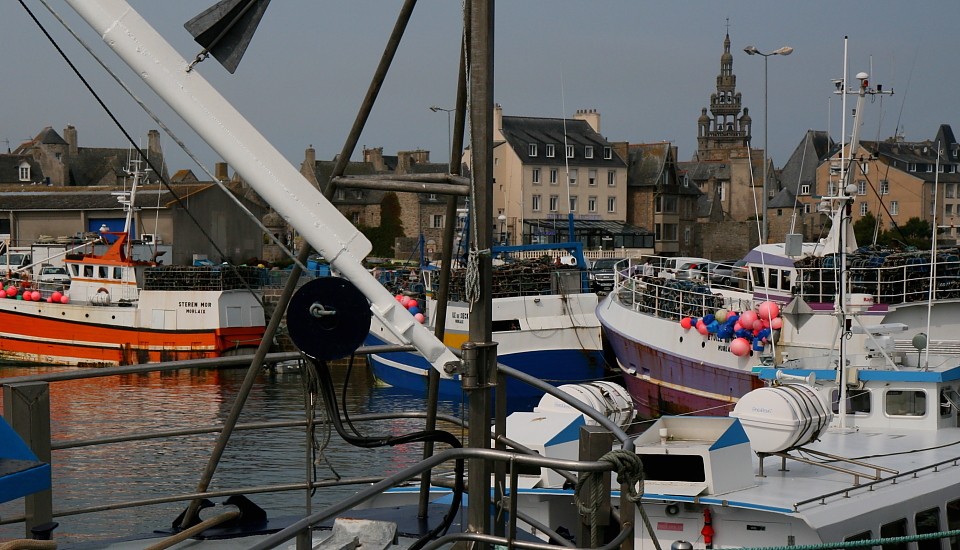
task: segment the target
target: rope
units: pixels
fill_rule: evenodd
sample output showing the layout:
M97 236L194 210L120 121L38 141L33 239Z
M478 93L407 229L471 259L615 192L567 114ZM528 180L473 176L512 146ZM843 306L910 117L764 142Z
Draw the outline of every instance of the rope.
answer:
M240 517L240 512L235 510L226 512L212 518L206 520L148 547L147 550L162 550L173 546L192 537L197 534L201 533L207 529L235 519Z
M1 543L0 544L0 550L48 550L57 548L57 543L54 541L48 541L29 539L16 539Z
M621 498L636 504L648 532L657 550L661 548L648 517L641 503L644 489L643 466L640 457L635 453L621 449L615 449L602 456L599 460L611 463L613 471L617 472L616 483L626 487L626 494L621 491ZM579 513L590 518L591 532L591 547L600 547L599 530L596 519L599 503L606 489L603 483L603 472L592 472L579 478L575 487L575 500ZM584 489L589 483L591 487L590 501L584 500L582 496Z
M809 545L767 547L745 548L740 550L818 550L833 549L856 548L876 546L881 546L890 547L911 542L926 540L930 540L954 537L960 535L960 530L938 532L908 536L882 538L878 539L838 542L833 542Z

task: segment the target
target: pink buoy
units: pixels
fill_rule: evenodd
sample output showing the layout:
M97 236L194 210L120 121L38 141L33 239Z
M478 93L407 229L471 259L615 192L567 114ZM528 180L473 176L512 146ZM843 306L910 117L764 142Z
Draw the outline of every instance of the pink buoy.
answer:
M745 356L749 354L751 345L747 339L743 338L736 338L731 342L730 347L730 351L736 356L741 357Z
M60 302L63 304L67 304L69 301L69 297L66 295L62 295L60 299Z
M41 297L41 293L38 291L34 290L31 294L31 299L34 301L40 301Z
M425 321L425 317L422 313L418 313L414 315L414 317L419 323L423 324Z
M32 297L32 295L30 291L26 291L21 294L18 298L23 300L24 301L31 301Z
M739 319L738 321L734 323L733 329L735 332L743 329L744 328L740 322Z
M683 329L687 330L691 328L692 324L692 321L690 317L685 317L680 320L680 324Z
M779 306L775 302L769 301L765 301L759 305L758 310L759 318L762 319L769 320L778 317L780 312Z
M6 298L6 291L2 289L0 289L0 299L5 298Z
M7 289L6 293L8 297L12 298L16 296L18 293L18 288L12 285L7 288Z
M698 332L702 335L706 336L709 332L708 327L704 324L700 323L697 327Z
M398 302L402 302L402 301L404 297L402 294L397 294L396 296L395 294L395 298Z
M748 310L743 312L740 317L739 321L741 325L748 328L752 327L754 323L758 318L758 316L756 312L752 310Z
M752 325L751 325L754 331L759 331L763 329L763 322L759 319L754 321Z
M770 328L774 330L779 330L783 327L783 322L782 318L778 317L773 319L770 322Z
M52 294L51 296L48 296L46 300L47 303L53 303L54 301Z
M62 295L62 293L58 291L55 291L51 296L51 297L55 302L59 302Z

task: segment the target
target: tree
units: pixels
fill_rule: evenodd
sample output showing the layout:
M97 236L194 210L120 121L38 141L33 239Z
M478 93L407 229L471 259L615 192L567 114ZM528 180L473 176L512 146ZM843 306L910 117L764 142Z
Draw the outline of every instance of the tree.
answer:
M869 212L853 223L854 232L858 245L863 246L868 245L873 243L875 230L877 222L876 216Z
M381 202L380 227L359 227L360 231L372 242L372 255L391 258L395 256L394 249L396 238L404 236L404 231L401 216L401 208L396 192L387 192Z

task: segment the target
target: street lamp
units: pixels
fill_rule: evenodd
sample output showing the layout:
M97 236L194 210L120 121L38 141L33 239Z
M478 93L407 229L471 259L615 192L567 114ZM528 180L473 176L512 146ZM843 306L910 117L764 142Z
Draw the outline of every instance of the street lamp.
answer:
M763 53L751 44L743 49L749 55L761 55L764 59L764 138L763 161L763 182L761 224L761 244L766 244L768 235L767 218L768 191L767 156L768 119L767 94L768 83L767 74L767 58L771 56L778 55L784 56L789 55L793 52L793 47L785 46L768 53Z
M452 167L453 165L452 139L451 120L451 113L456 109L449 109L440 107L436 105L433 105L428 108L433 112L439 112L441 111L446 112L447 116L448 128L448 146L447 151L449 156L450 155L448 164Z
M507 219L505 215L501 213L498 217L500 224L500 245L506 245L505 223L506 219Z

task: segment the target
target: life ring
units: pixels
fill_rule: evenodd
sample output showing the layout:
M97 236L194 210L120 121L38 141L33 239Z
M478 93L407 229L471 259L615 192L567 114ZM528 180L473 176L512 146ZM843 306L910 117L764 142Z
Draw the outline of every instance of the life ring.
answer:
M109 290L108 289L104 287L100 287L97 291L98 294L109 294Z

